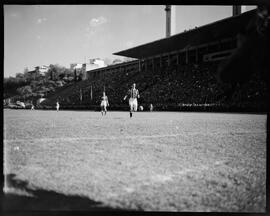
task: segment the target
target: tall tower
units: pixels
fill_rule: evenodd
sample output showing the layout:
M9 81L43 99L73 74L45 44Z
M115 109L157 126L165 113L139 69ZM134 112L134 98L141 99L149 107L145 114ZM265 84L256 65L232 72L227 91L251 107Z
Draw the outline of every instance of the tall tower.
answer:
M166 13L166 37L169 37L171 34L171 5L166 5L165 9Z
M166 5L165 9L166 13L166 37L168 37L174 34L175 34L176 20L176 10L175 6L170 5Z
M232 15L235 16L241 14L241 5L234 5L232 9Z

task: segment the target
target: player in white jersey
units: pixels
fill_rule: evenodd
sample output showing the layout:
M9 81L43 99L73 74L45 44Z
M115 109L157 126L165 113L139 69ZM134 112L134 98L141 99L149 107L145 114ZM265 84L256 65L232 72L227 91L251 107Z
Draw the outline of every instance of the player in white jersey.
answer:
M31 103L31 110L34 110L34 105L32 100Z
M137 88L136 90L136 86L135 82L132 86L132 88L128 90L127 94L124 98L124 101L128 96L129 98L130 114L130 119L132 116L132 112L136 112L137 111L138 103L137 98L140 98L139 92Z
M153 110L153 105L151 103L149 106L150 112L154 111Z
M56 109L58 113L60 106L60 105L58 101L56 103Z
M103 113L104 114L106 115L107 111L107 106L109 106L108 98L105 93L106 92L103 92L103 96L101 98L101 106L100 104L101 108L101 113L103 117Z

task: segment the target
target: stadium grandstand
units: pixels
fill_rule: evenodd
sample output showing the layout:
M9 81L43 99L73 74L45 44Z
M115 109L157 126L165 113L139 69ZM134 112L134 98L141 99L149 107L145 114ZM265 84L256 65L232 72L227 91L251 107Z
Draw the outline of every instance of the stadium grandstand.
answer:
M63 109L77 108L94 109L99 108L100 100L103 91L105 90L110 102L110 110L119 110L128 109L126 102L122 99L130 85L135 82L140 92L139 104L147 107L152 103L156 110L206 110L219 111L231 110L238 111L242 110L251 111L262 111L266 109L266 84L260 73L255 73L244 83L236 83L234 87L229 84L219 82L219 70L236 51L243 42L249 26L255 25L256 17L256 9L227 18L155 41L114 53L116 55L132 58L137 60L130 61L92 70L87 72L87 80L76 82L74 85L61 89L42 103L43 107L55 106L56 100L59 100Z

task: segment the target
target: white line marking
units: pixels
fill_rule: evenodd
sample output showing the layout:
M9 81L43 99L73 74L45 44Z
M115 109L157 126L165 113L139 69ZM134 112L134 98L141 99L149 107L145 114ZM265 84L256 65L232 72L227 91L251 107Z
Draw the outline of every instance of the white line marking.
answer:
M146 138L144 139L151 138L157 138L168 137L172 137L183 136L183 134L168 134L164 135L150 135L132 136L119 136L101 137L72 137L54 138L39 138L29 139L16 139L4 140L4 142L16 142L35 141L42 141L40 142L54 141L58 140L59 141L67 141L86 140L112 140L127 139L131 139Z
M165 182L173 180L172 179L172 175L168 174L170 175L163 175L157 174L159 175L152 176L152 181L157 182Z
M131 193L135 191L135 189L131 187L125 187L124 189L126 192Z
M90 140L110 140L131 139L146 139L159 138L172 137L176 137L180 136L185 137L196 135L202 135L202 132L183 132L179 134L173 134L153 135L144 135L124 136L120 136L100 137L63 137L57 138L59 137L53 138L38 138L18 139L4 139L4 142L23 142L32 141L30 142L37 141L41 142L56 141L69 141ZM207 133L204 135L210 136L214 136L216 137L220 135L229 134L230 136L239 135L251 135L258 134L263 133L261 134L266 134L266 132L264 131L247 131L245 132L241 132L233 134L229 132L219 133Z
M195 169L186 168L186 169L181 170L176 172L178 176L179 175L183 175L189 172L195 171Z

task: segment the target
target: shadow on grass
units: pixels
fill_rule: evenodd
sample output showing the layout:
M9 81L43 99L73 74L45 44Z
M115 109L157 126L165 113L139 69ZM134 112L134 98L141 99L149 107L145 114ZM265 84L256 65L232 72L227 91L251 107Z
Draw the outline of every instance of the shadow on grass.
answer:
M29 188L27 181L17 180L15 174L8 174L6 179L8 187L13 189L16 191L23 191L23 194L16 193L12 193L8 192L4 195L2 204L4 211L8 211L29 210L34 211L59 210L69 211L67 210L84 211L123 211L122 209L118 209L109 207L104 205L100 202L97 202L86 197L79 196L75 195L68 195L57 193L57 192L40 189L33 189ZM33 196L27 196L27 194L31 194Z

